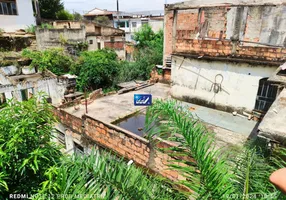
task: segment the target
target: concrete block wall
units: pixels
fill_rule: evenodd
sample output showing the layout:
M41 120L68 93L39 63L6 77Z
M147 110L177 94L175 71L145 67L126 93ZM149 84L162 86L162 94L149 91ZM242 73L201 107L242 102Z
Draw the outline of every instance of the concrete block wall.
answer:
M174 170L170 170L168 166L168 161L174 161L174 158L171 157L166 153L159 151L151 145L149 141L130 132L111 124L109 124L93 118L87 115L85 115L81 118L76 117L60 109L55 108L54 111L55 115L58 117L60 122L68 128L66 134L72 136L76 139L80 138L80 136L75 136L78 135L85 136L95 144L106 150L111 151L116 154L124 157L125 159L132 160L138 165L144 168L153 173L157 173L171 180L184 180L185 178L181 176L178 172ZM161 141L155 145L161 148L166 148L170 147L175 144L173 144L165 141Z

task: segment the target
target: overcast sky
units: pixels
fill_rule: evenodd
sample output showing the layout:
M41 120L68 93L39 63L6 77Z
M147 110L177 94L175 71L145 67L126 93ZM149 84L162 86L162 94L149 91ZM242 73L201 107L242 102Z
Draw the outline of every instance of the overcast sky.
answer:
M65 8L72 12L74 11L78 12L82 14L86 12L91 10L96 7L98 8L112 10L116 11L116 0L63 0L64 4L65 4ZM119 0L119 4L121 12L122 11L139 11L160 10L164 10L164 6L165 2L169 3L180 2L184 0Z

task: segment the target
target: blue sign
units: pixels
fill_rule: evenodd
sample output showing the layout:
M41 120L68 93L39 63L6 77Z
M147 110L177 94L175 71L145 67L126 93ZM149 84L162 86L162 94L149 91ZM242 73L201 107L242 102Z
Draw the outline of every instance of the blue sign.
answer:
M134 94L134 105L137 106L151 106L152 104L152 95L148 94Z

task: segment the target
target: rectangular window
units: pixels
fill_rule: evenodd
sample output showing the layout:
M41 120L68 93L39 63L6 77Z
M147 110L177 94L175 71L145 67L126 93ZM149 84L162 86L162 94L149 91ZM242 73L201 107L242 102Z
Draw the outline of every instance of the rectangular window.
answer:
M117 23L119 28L125 28L125 21L122 21Z
M98 49L101 49L101 43L99 41L97 44Z
M137 22L132 22L132 27L135 28L137 27Z
M79 144L75 142L74 143L74 149L75 153L82 154L84 154L84 148Z
M0 96L0 107L1 105L6 103L6 98L4 93L1 93Z
M26 89L22 90L21 91L22 101L27 101L28 99L28 90Z
M126 27L129 28L129 21L126 21Z
M4 13L1 1L0 3L0 15L3 15Z
M89 40L89 44L93 44L93 40Z
M65 134L59 131L57 131L57 138L60 144L61 142L62 146L63 144L66 149L66 145Z
M114 43L115 42L115 38L114 37L110 37L110 42Z
M16 15L18 14L17 9L16 1L14 0L0 0L0 15Z
M4 15L8 15L8 8L7 3L2 3L3 11L4 11Z

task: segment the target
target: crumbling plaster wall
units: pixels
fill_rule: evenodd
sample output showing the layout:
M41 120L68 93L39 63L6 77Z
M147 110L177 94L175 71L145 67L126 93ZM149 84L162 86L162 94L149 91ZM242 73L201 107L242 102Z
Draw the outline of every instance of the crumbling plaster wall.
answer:
M37 29L36 32L37 46L38 50L43 50L49 48L56 47L60 47L62 46L64 41L62 40L65 40L69 42L85 42L86 40L86 30L84 26L82 26L81 29L66 29L68 28L60 29Z
M28 81L26 82L20 82L14 85L10 84L8 85L4 85L0 86L0 93L4 93L6 98L6 99L10 99L14 98L19 101L23 101L22 100L21 90L25 90L28 89L28 93L31 93L36 94L40 92L42 92L52 99L52 104L57 105L61 103L62 99L64 99L64 93L66 89L67 86L65 82L58 82L57 78L44 78L46 79L42 79L35 82Z
M254 109L259 83L259 80L263 78L268 77L274 73L277 67L275 67L260 65L254 65L243 63L237 63L213 61L208 61L193 59L189 59L178 56L173 56L172 61L172 83L171 94L176 98L197 103L227 111L239 110L240 111L244 110L251 111ZM221 84L222 91L215 93L214 90L214 83ZM222 79L220 75L224 78Z

